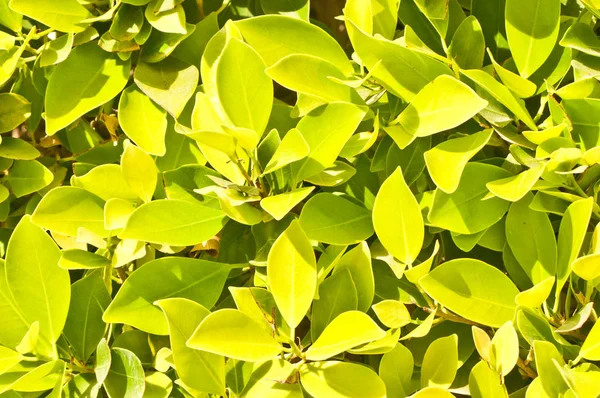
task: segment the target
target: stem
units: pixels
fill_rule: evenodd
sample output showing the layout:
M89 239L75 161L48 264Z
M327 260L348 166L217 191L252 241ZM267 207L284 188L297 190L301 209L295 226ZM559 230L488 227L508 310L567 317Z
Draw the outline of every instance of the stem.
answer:
M519 368L523 373L524 374L530 378L535 379L537 376L536 372L530 367L529 367L519 356L517 360L517 365Z

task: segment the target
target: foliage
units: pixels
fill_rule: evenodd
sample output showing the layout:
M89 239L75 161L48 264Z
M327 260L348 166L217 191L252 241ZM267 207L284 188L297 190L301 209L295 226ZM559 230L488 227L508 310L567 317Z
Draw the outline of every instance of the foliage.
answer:
M457 393L477 397L596 397L600 395L600 329L595 303L600 282L600 41L598 37L599 0L354 0L340 1L276 0L0 0L0 257L0 397L313 397L317 398L450 397Z

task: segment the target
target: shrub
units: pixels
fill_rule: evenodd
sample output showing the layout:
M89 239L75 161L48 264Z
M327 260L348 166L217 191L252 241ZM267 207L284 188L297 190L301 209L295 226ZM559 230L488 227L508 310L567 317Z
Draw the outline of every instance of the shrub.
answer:
M0 191L0 396L70 397L313 397L317 398L448 397L459 394L481 397L597 397L600 393L600 330L595 303L600 275L600 182L600 41L595 32L600 11L598 0L403 0L291 1L97 0L0 0L0 162L3 175Z

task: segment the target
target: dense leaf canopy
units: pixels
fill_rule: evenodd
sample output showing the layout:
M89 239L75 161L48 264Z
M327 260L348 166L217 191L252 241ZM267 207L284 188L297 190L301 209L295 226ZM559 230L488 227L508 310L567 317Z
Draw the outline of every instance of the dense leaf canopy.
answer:
M600 0L125 0L0 0L0 397L102 397L379 398L471 396L477 398L540 397L600 397L600 326L597 313L600 281L600 72Z

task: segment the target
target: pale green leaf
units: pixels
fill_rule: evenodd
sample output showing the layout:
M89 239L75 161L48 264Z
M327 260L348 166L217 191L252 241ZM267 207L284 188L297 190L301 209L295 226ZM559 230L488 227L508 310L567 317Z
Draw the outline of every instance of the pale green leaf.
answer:
M452 383L456 375L458 367L458 338L456 333L446 337L438 338L429 345L422 362L420 379L422 388L431 387L448 388Z
M262 208L277 220L281 220L283 218L295 207L301 202L313 191L315 187L305 187L289 192L277 195L267 197L261 200L260 204Z
M138 89L135 85L132 85L124 90L120 97L118 113L119 125L130 139L146 152L153 155L162 156L166 154L165 140L167 125L167 112L162 109L158 106L147 96Z
M321 58L333 64L347 76L353 73L352 67L345 53L335 39L317 26L296 18L277 15L267 15L254 18L249 18L234 22L235 26L243 36L245 41L256 50L263 59L267 66L271 66L286 56L293 54L306 54Z
M300 225L310 239L325 243L339 245L345 245L358 243L369 238L373 233L373 224L371 220L371 214L369 210L339 196L329 193L319 193L306 202L302 210L300 217Z
M109 304L111 299L102 279L102 273L96 272L70 285L71 287L71 302L63 333L77 357L85 363L96 349L106 330L107 326L102 319L103 312Z
M499 270L479 260L471 259L455 259L442 264L420 279L419 283L424 290L428 294L441 304L460 315L475 322L494 327L499 327L513 318L516 307L515 298L519 291L510 279Z
M53 180L54 176L51 171L39 162L35 160L15 160L10 170L6 180L12 192L17 198L39 191L49 185Z
M197 86L199 77L199 72L197 67L170 57L158 63L148 63L140 62L135 69L134 76L134 81L141 91L164 109L176 119L183 111L187 103L193 96Z
M518 336L512 323L512 321L508 321L499 328L494 335L491 341L492 362L497 372L503 376L507 376L512 370L517 363L519 356L519 343Z
M227 43L219 59L216 70L216 85L219 101L224 112L231 121L233 126L246 128L255 131L260 137L263 133L268 122L273 102L273 84L270 77L265 72L265 64L257 52L250 46L237 39L231 38Z
M148 262L129 276L105 312L103 318L106 323L124 323L153 334L168 335L168 325L160 309L153 304L155 301L175 297L186 298L194 301L208 308L212 308L217 301L229 272L229 267L220 263L180 257L166 257Z
M129 77L130 67L130 60L124 61L118 57L101 49L96 43L91 42L76 47L65 61L56 66L49 80L45 98L46 130L47 134L52 135L70 124L89 111L109 101L123 90Z
M467 136L445 141L439 144L425 153L424 157L427 168L432 179L438 188L447 193L452 193L457 189L464 169L470 159L482 149L489 141L493 133L493 129L489 129Z
M281 352L281 348L274 338L269 334L252 318L241 311L230 309L222 309L207 316L199 325L187 343L189 347L239 360L253 362L263 361L272 359Z
M516 296L516 304L526 307L533 308L537 308L541 306L544 301L548 298L554 286L555 279L552 275L536 284L529 289L521 292Z
M511 205L506 221L506 236L508 245L522 269L532 282L536 284L555 274L557 261L556 242L553 229L547 214L535 211L530 208L533 197L529 194L519 201Z
M224 394L225 384L225 363L224 358L218 355L193 349L186 346L186 342L192 335L197 327L210 313L205 307L193 301L183 298L166 298L155 303L163 310L168 322L170 339L173 359L178 375L185 384L199 391L217 394Z
M479 97L469 86L448 75L441 75L420 90L398 117L395 121L400 124L409 135L423 137L435 134L458 126L467 121L487 106L488 102Z
M461 234L473 234L489 228L502 218L509 206L509 202L496 198L482 199L488 194L487 183L498 179L509 177L510 173L504 169L487 164L470 162L464 168L459 185L453 193L448 194L438 189L434 193L433 203L429 209L428 219L431 224Z
M422 247L424 238L424 221L418 203L403 178L402 170L398 167L382 185L376 197L373 209L373 224L378 237L382 244L392 255L405 264L412 264L418 255Z
M186 15L183 6L179 5L169 10L161 12L154 12L154 6L151 2L145 9L145 17L152 27L161 32L179 34L187 34L186 23Z
M346 103L337 102L324 105L315 109L302 118L296 127L302 134L310 149L307 157L292 164L291 169L292 179L295 184L320 172L332 165L348 140L355 131L365 114L365 110L357 105Z
M133 192L141 199L145 202L151 202L158 180L158 170L152 157L138 147L128 142L124 144L125 149L121 159L121 165L123 177Z
M317 284L317 275L315 255L309 240L297 221L293 221L274 243L269 253L267 261L267 277L269 286L279 310L289 326L294 329L302 320L306 314L315 295Z
M385 334L369 316L362 312L358 311L348 311L337 316L323 331L318 338L309 348L306 353L307 359L315 361L324 360L334 356L355 347L384 337Z
M352 363L333 361L327 361L323 362L315 362L302 365L300 369L300 378L302 385L307 392L315 397L342 398L382 398L386 397L386 390L385 385L376 373L368 367L361 365Z
M24 97L18 94L12 93L0 93L0 132L4 133L12 130L27 120L31 115L31 103Z
M534 0L523 2L516 0L506 0L506 33L510 49L521 76L527 78L542 66L551 53L556 43L558 37L560 21L560 12L561 4L560 0Z
M512 94L509 89L497 81L489 74L482 70L470 69L472 70L461 70L461 73L465 75L479 86L495 99L511 111L517 118L521 120L532 130L537 130L537 127L523 103Z
M351 87L341 83L345 78L344 73L331 63L321 58L311 55L293 54L287 56L268 68L266 72L272 79L281 85L293 91L315 97L327 102L338 101L362 104L363 102L357 91Z
M9 4L10 9L21 14L23 14L48 26L54 29L65 32L79 32L84 30L84 26L78 25L91 14L76 0L65 0L58 3L51 0L11 0Z
M118 236L123 239L132 239L144 241L151 243L179 246L194 245L209 239L218 233L225 224L226 220L224 213L219 210L188 201L178 200L157 200L145 204L137 208L130 216L124 229Z
M375 284L370 251L366 242L362 242L346 253L337 261L333 273L341 272L347 269L350 273L357 292L357 310L365 312L368 310L373 300L375 291Z
M411 377L413 373L414 365L414 360L411 351L401 344L397 343L394 349L388 353L384 354L379 365L379 375L385 384L388 396L407 396L407 391L411 391Z
M302 159L308 155L311 150L299 129L293 128L284 136L276 150L264 168L263 174L268 174L280 169L291 163Z
M134 353L128 350L121 348L113 348L111 354L112 358L107 376L104 382L104 386L109 398L119 398L121 397L140 398L144 397L145 385L144 371L140 361Z
M383 300L372 306L374 311L381 323L390 328L400 328L410 323L411 321L411 317L406 307L402 302L395 300Z

